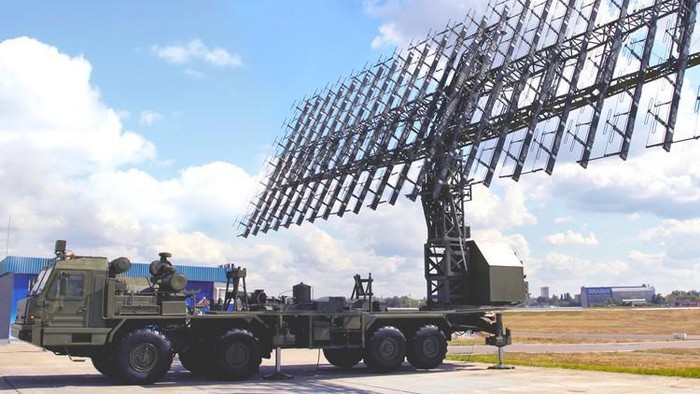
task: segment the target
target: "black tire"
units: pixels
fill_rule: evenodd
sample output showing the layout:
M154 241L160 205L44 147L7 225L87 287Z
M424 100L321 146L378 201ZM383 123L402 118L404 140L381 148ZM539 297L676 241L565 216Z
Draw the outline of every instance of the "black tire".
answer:
M409 363L418 369L430 369L435 368L443 362L447 351L447 343L445 335L436 325L427 325L420 328L414 336L409 345L407 357Z
M192 345L177 354L183 367L195 375L207 375L215 373L215 364L212 359L210 349L205 347L196 347Z
M105 376L111 379L116 379L117 375L115 365L113 354L107 349L101 349L94 353L91 358L92 363L96 370Z
M405 337L401 331L395 327L391 326L384 326L375 331L367 344L365 349L364 360L365 364L374 372L389 372L398 369L403 362L406 354L406 341Z
M121 379L132 384L150 384L163 378L170 368L173 360L173 349L170 341L163 333L153 328L141 328L133 331L121 340L117 346L115 355L116 361L115 369Z
M244 380L252 376L258 372L262 360L261 355L261 351L259 342L251 332L243 329L232 329L223 335L219 340L217 347L216 361L217 375L221 378L227 380Z
M333 365L339 368L346 369L352 368L354 366L363 358L363 349L359 348L348 348L338 349L324 348L323 351L325 358Z

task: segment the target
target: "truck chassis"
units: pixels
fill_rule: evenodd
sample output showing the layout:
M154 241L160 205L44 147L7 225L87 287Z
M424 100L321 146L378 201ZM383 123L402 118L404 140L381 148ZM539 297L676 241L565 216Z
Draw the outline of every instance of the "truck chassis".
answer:
M96 369L109 378L133 384L148 384L162 379L168 371L176 353L185 368L195 374L227 380L243 380L257 374L262 358L270 358L273 349L296 348L322 349L328 361L339 368L351 368L362 360L374 372L390 372L399 368L405 359L417 369L432 369L442 364L452 333L467 331L491 333L493 338L504 338L500 328L486 309L475 307L462 309L422 310L406 308L383 308L371 298L371 281L356 279L356 285L369 282L369 288L355 288L351 302L342 297L326 297L315 301L302 295L289 300L268 300L242 293L246 300L256 299L257 303L237 305L235 296L229 309L223 305L203 313L187 306L188 295L183 292L186 282L167 260L167 252L151 264L152 278L128 278L120 275L131 266L127 258L121 258L108 262L106 258L65 255L64 244L58 244L56 261L42 272L27 299L19 301L16 321L11 328L13 336L61 355L91 358ZM235 295L240 287L236 283L226 295ZM137 291L133 288L140 283L151 283Z

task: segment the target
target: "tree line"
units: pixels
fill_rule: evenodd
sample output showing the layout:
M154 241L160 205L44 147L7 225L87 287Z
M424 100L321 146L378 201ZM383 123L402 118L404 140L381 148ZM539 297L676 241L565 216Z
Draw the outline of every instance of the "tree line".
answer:
M694 290L687 291L681 290L674 290L666 295L656 294L650 299L650 304L660 306L678 302L700 302L700 291ZM572 296L569 292L559 295L554 294L550 297L538 297L532 300L535 304L556 306L563 307L572 307L581 306L580 298ZM383 297L379 300L387 307L406 307L417 308L425 305L425 298L419 299L412 298L407 295L402 296Z

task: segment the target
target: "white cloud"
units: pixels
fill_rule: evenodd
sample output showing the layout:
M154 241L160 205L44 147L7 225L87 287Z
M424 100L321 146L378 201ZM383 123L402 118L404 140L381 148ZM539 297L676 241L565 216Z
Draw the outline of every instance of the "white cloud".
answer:
M662 221L660 225L643 231L640 235L640 240L650 243L654 243L663 247L668 258L675 260L677 264L683 265L683 262L689 260L696 263L700 263L700 244L697 239L700 239L700 218L691 218L693 219L682 220L670 219Z
M194 69L190 68L186 68L184 71L184 74L189 77L198 79L203 77L204 75L203 73Z
M23 37L2 42L0 48L0 134L0 145L3 149L2 167L8 170L22 166L31 158L32 167L37 170L46 170L45 177L59 169L75 174L83 173L98 169L136 163L152 159L155 155L155 146L138 134L123 130L117 112L103 105L98 90L89 83L91 65L82 57L70 57L53 48L29 38ZM61 152L61 156L50 153Z
M127 110L117 110L116 113L120 120L125 120L130 118L131 114L131 112Z
M593 246L598 245L598 241L595 234L591 233L587 236L580 233L575 232L568 230L564 233L557 233L549 235L545 238L546 242L552 245L586 245Z
M645 268L650 268L661 269L663 265L664 254L662 253L649 254L636 250L631 250L628 257L630 261L632 261L635 266L641 266Z
M625 221L634 222L638 221L641 217L642 216L640 213L636 212L634 213L628 214L624 216Z
M378 27L379 33L373 40L371 44L372 48L379 48L386 45L406 46L410 40L423 38L430 29L442 29L449 20L461 22L471 9L479 10L479 15L484 8L487 2L479 0L433 0L429 2L418 0L368 0L364 2L365 11L370 15L381 20L382 24Z
M152 53L168 62L178 64L185 64L195 60L200 60L215 66L222 67L238 67L243 65L242 59L238 54L229 52L228 50L219 47L209 48L200 39L194 39L183 45L177 45L163 46L153 45L151 48Z
M125 254L137 261L151 260L161 248L177 250L184 261L195 263L221 263L234 252L230 243L222 240L234 236L229 221L243 210L244 199L251 193L257 179L232 164L217 162L182 169L175 178L161 180L134 166L156 160L155 146L138 133L124 130L116 111L104 105L96 87L90 83L91 64L82 57L71 57L50 46L30 38L19 38L0 42L0 133L0 186L6 191L0 198L0 217L12 217L12 240L10 254L45 255L54 239L66 238L74 250L87 249L88 253ZM142 118L146 121L157 119L157 115L144 113Z
M501 196L497 193L496 188L492 189L488 189L479 185L473 187L472 191L473 195L473 200L467 203L465 209L467 217L467 221L476 227L493 227L503 229L524 226L533 225L537 223L537 218L528 209L526 205L526 196L522 187L518 184L510 184L505 187L505 193Z
M80 204L83 198L75 182L93 173L152 159L155 155L155 146L135 133L124 131L116 113L101 103L97 89L89 84L91 65L81 57L72 58L51 47L29 38L22 37L0 42L0 108L12 109L0 113L0 184L7 192L2 197L3 217L12 216L18 241L29 238L30 232L48 233L68 225L67 211Z
M349 214L341 218L331 218L329 230L345 238L356 240L380 256L392 256L415 257L422 256L423 246L426 236L425 221L421 206L406 199L400 199L395 206L382 206L376 211L372 211L366 208L359 215Z
M655 286L658 292L666 294L672 290L681 289L689 290L698 288L694 286L688 287L679 287L679 283L698 283L700 280L700 260L696 257L683 261L682 263L670 257L665 253L646 253L636 250L632 250L629 254L627 258L631 265L638 273L634 274L632 278L634 284L640 284L647 280L651 284Z
M557 252L550 252L541 260L529 266L529 277L536 276L540 282L549 285L554 289L566 289L570 292L575 293L577 288L571 286L571 283L577 283L582 286L627 284L631 279L631 263L624 260L600 261L593 261Z
M567 202L575 208L583 211L614 212L626 214L632 220L641 212L650 212L661 217L686 218L700 215L700 164L695 159L698 147L696 142L688 142L674 146L671 154L656 149L639 152L626 162L611 159L594 163L586 171L574 163L564 163L557 168L551 179L532 182L528 179L522 182L527 190L534 190L532 196L548 199L554 197Z
M162 119L163 119L163 115L155 111L149 110L143 110L145 111L141 111L140 115L139 122L143 125L149 126Z

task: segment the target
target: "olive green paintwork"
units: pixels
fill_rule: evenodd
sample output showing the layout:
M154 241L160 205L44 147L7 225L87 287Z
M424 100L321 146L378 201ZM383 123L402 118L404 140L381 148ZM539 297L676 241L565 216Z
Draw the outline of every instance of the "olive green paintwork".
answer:
M460 310L430 311L406 310L371 311L342 307L337 310L330 310L328 305L314 309L298 309L283 307L273 310L247 311L211 311L202 315L187 309L184 295L180 294L154 291L148 278L130 278L110 274L109 263L105 257L77 257L58 259L50 269L43 290L19 302L16 322L13 326L13 336L60 354L89 357L106 344L116 341L128 331L138 327L157 326L171 338L176 351L197 341L206 341L217 337L232 327L249 329L259 340L267 357L274 347L293 348L319 348L364 347L370 333L378 327L389 325L398 327L409 336L426 324L436 325L446 333L464 330L495 332L495 327L489 319L484 319L485 310L477 308Z

